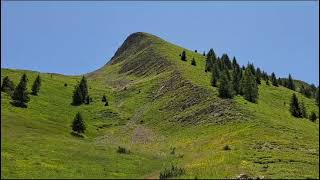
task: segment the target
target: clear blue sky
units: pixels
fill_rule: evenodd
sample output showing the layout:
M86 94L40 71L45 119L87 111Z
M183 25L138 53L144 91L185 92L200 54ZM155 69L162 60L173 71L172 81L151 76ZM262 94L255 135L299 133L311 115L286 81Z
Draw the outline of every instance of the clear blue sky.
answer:
M147 32L159 36L164 39L192 50L196 49L201 52L213 47L217 54L227 53L231 56L235 56L241 64L246 64L249 60L269 73L274 71L277 76L285 77L290 73L296 78L312 83L319 84L319 8L319 2L312 1L306 2L175 2L51 2L5 2L1 1L1 67L35 70L43 72L53 72L71 75L90 72L104 65L112 56L128 35L134 32Z

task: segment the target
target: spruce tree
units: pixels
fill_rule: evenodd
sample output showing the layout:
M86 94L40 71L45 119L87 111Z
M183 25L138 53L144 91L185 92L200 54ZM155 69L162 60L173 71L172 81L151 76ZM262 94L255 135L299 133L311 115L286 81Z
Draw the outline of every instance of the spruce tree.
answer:
M72 130L75 132L80 133L84 133L86 129L85 123L79 111L74 118L73 122L72 123Z
M221 57L221 60L225 67L229 69L232 69L232 64L227 54L223 54Z
M187 58L185 50L184 49L181 55L181 60L183 61L187 61Z
M12 97L12 103L13 105L18 107L22 107L26 108L27 107L26 103L29 102L30 99L28 95L27 88L27 84L28 80L26 74L23 74L19 83L15 89L13 94Z
M291 76L291 74L289 74L287 85L287 89L288 88L295 91L295 84Z
M39 75L38 75L34 82L32 86L32 93L30 94L34 95L37 95L40 89L41 84L41 80Z
M227 76L226 69L222 74L219 80L219 96L222 98L233 98L232 84L231 83Z
M1 89L2 92L5 92L11 95L13 92L15 88L14 83L10 80L8 76L4 77L2 82Z
M256 80L257 84L261 84L261 78L262 74L260 68L257 68L256 73Z
M278 86L278 84L276 76L274 72L271 74L271 81L273 86Z
M73 105L80 105L82 104L84 100L81 89L79 85L76 85L73 93L72 104Z
M191 65L196 66L196 62L194 58L192 58Z
M217 87L217 83L219 78L219 73L218 66L215 64L213 67L211 81L211 85L215 87Z
M207 54L206 60L205 71L208 72L206 71L211 71L213 67L213 66L216 62L216 57L215 53L213 49L210 49L208 53Z
M240 94L241 80L242 76L241 78L242 73L241 75L241 70L239 65L235 65L232 76L232 81L233 89L235 93L236 94Z
M302 115L298 99L296 95L295 94L294 92L291 98L290 106L290 110L291 114L295 117L301 118L302 116Z
M205 51L204 51L202 55L205 56L206 56Z
M303 101L298 105L300 105L301 117L303 118L307 118L308 116L307 115L307 111Z
M256 75L256 71L254 66L253 63L248 63L247 65L247 69L249 69L254 76Z
M79 86L82 94L82 99L83 97L82 102L84 103L87 98L88 94L88 90L87 81L85 77L83 76L80 82Z
M252 73L249 67L245 71L243 78L242 85L242 91L245 99L249 101L254 103L257 102L258 96L258 87L255 76Z

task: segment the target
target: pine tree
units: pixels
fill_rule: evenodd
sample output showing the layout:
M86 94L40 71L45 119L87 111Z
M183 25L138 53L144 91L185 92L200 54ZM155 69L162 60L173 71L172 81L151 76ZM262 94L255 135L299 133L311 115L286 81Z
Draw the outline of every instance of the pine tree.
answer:
M10 80L8 76L4 77L2 82L1 91L4 92L9 93L11 95L13 92L15 88L14 83Z
M83 97L82 102L84 103L87 98L88 94L88 90L87 81L85 77L83 76L80 82L79 86L82 94L82 99Z
M300 105L301 117L303 118L307 118L308 116L307 115L307 111L303 101L298 105Z
M257 68L256 73L256 80L257 84L261 84L261 78L262 74L260 68Z
M229 69L232 69L232 64L227 54L223 54L221 57L221 60L225 67Z
M191 65L196 66L196 62L194 58L192 58Z
M41 84L41 80L39 75L38 75L34 82L32 86L32 93L30 94L34 95L37 95L40 89Z
M206 56L205 51L203 52L203 56Z
M291 74L289 74L287 85L287 89L288 88L295 91L295 84L291 76Z
M273 86L278 86L278 84L276 76L274 72L271 74L271 81Z
M251 74L255 76L256 74L255 68L253 64L254 63L248 63L247 66L247 70L248 68L251 72Z
M317 116L315 112L314 111L312 112L311 113L309 117L309 119L313 122L315 122L317 118Z
M229 80L227 76L226 69L221 76L219 80L220 84L219 82L219 96L222 98L233 98L232 85Z
M213 67L211 81L211 85L215 87L217 87L217 83L219 78L219 73L218 66L215 64Z
M251 69L249 68L248 67L245 71L243 78L242 85L242 91L245 99L249 101L254 103L257 102L258 96L258 87L255 76L252 73Z
M232 62L233 69L234 69L238 67L240 68L239 64L237 62L236 58L234 56Z
M74 118L73 122L72 123L72 130L75 132L80 133L84 133L86 129L85 123L79 111Z
M22 107L26 108L27 107L26 103L29 102L30 99L28 95L27 88L27 84L28 80L26 74L23 74L19 83L15 89L13 94L12 97L12 103L13 105L18 107Z
M205 71L208 72L206 71L211 71L213 67L213 66L216 62L216 57L215 53L213 49L210 49L208 53L207 54L206 60Z
M298 99L296 95L295 94L294 92L291 98L290 106L290 110L291 114L295 117L301 118L302 116L302 115Z
M187 58L185 50L184 50L181 55L181 60L183 61L187 61Z
M232 76L232 81L233 89L235 93L236 94L240 94L241 80L242 77L240 76L242 75L241 70L239 65L235 65Z
M77 85L76 84L75 89L73 93L73 96L72 105L80 105L82 104L84 100L81 89L79 85Z

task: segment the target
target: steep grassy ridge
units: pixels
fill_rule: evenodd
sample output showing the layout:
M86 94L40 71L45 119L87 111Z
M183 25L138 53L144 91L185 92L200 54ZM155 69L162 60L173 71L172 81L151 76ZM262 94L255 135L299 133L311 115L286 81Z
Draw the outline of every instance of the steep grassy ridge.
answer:
M41 74L42 84L39 96L32 96L27 109L18 108L11 106L9 96L1 91L1 178L158 178L161 170L174 164L184 167L187 173L180 178L233 178L243 173L253 176L263 176L269 178L319 178L319 123L313 123L306 119L293 118L288 111L290 99L293 92L287 88L268 86L263 81L259 88L259 99L257 104L251 103L238 96L231 100L224 100L217 97L217 89L210 86L210 73L204 73L205 57L200 54L187 50L187 62L181 61L179 55L184 49L147 33L136 33L129 36L109 63L98 70L88 74L89 93L95 101L89 105L70 106L73 88L81 76L70 76ZM82 112L88 127L85 139L72 136L70 125L77 111ZM1 69L1 78L8 76L17 84L23 72L27 74L29 81L29 89L38 72ZM309 112L314 111L319 112L314 100L306 98L299 94L298 98L303 100ZM131 150L131 154L116 154L118 145ZM107 95L110 106L105 107L101 99L103 94ZM190 65L192 57L196 58L197 66ZM224 145L229 145L231 150L227 151L223 150ZM177 148L175 154L171 153L173 147ZM64 88L64 82L69 85Z

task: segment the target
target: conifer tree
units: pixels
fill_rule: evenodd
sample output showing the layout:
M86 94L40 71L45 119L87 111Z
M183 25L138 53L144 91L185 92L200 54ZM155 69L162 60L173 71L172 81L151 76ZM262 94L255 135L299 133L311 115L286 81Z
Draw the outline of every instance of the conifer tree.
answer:
M282 81L280 77L279 76L277 82L278 80L278 85L282 86L283 85Z
M266 78L266 85L270 85L269 82L268 78L267 80Z
M211 85L215 87L217 87L217 83L219 78L219 73L218 66L215 64L213 67L211 81Z
M81 91L83 99L82 100L83 104L84 103L88 95L88 90L87 81L85 77L83 76L80 82L79 87Z
M223 54L221 57L221 61L223 64L225 68L232 69L232 64L227 54Z
M206 56L205 51L203 52L203 56Z
M196 66L196 62L194 58L192 58L191 65Z
M80 105L82 104L84 100L81 89L79 85L77 85L76 84L75 89L73 93L72 105Z
M86 129L85 123L79 111L74 118L73 122L72 123L72 130L75 132L80 133L84 133Z
M237 62L236 58L234 56L232 62L233 69L234 69L238 67L240 68L239 64Z
M245 99L249 101L254 103L257 102L258 96L258 87L255 76L252 73L249 67L245 71L243 78L242 85L242 91Z
M290 110L291 114L295 117L301 118L302 116L302 115L298 99L296 95L295 94L294 92L291 98L290 106Z
M295 91L295 84L291 76L291 74L289 74L287 85L287 89L288 88Z
M307 115L307 111L303 101L298 105L300 105L301 117L303 118L307 118L308 116Z
M219 80L219 96L222 98L233 98L232 84L231 84L229 79L228 79L226 71L228 70L225 70L222 74Z
M232 76L232 81L233 89L236 95L239 94L240 94L241 80L242 77L240 76L242 75L241 70L239 65L235 65L234 68Z
M23 74L19 83L15 89L13 94L12 97L12 103L13 105L18 107L22 107L26 108L27 107L26 103L29 102L30 99L28 95L27 88L27 84L28 80L26 74Z
M247 70L248 68L251 72L251 74L255 76L256 74L255 68L253 64L254 63L248 63L247 66Z
M8 76L6 76L5 78L4 76L1 87L1 91L4 92L9 93L11 95L13 92L15 88L14 83L10 80Z
M260 68L257 68L256 73L256 80L257 84L261 84L261 78L262 74Z
M276 76L274 72L271 74L271 81L273 86L278 86L278 84Z
M210 49L208 53L207 54L206 60L205 71L208 72L206 71L211 71L213 67L213 64L217 63L216 62L216 57L215 53L213 49Z
M32 93L30 94L34 95L37 95L40 89L41 84L41 80L39 75L38 75L34 82L32 86Z
M185 50L184 49L181 55L181 60L183 61L187 61L187 58Z

